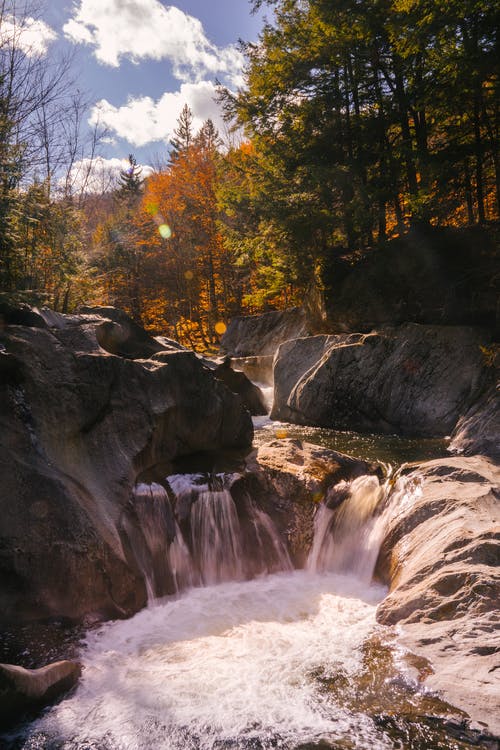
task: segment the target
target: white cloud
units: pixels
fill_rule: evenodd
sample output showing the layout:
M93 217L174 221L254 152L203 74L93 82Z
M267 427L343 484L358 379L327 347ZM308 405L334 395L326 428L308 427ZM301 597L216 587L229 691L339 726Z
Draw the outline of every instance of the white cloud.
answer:
M195 133L209 117L220 130L224 127L220 108L214 99L216 93L214 84L209 81L201 81L197 83L183 83L178 92L167 92L157 101L147 96L129 99L125 105L116 108L104 98L96 104L91 112L90 124L94 125L98 122L117 136L138 147L157 141L168 141L171 137L184 104L188 104L193 114L193 128Z
M160 60L167 59L172 62L174 75L182 81L197 81L210 74L226 77L234 85L239 83L243 66L243 57L234 44L224 48L219 48L207 39L201 21L173 6L165 6L158 0L79 0L72 18L62 27L67 37L76 43L85 43L95 46L95 57L102 63L115 67L119 66L120 58L127 58L136 63L144 59Z
M117 186L119 176L121 171L127 169L129 163L127 159L97 157L92 160L87 158L76 162L72 168L70 176L70 182L72 186L73 193L77 194L83 191L89 193L95 193L102 194L112 189ZM154 171L152 167L148 165L138 165L141 169L141 177L146 178Z
M43 21L28 17L21 20L17 19L13 16L7 16L1 20L0 33L0 46L6 45L15 47L22 50L29 57L37 55L44 56L47 52L49 46L57 37L56 32L47 24Z

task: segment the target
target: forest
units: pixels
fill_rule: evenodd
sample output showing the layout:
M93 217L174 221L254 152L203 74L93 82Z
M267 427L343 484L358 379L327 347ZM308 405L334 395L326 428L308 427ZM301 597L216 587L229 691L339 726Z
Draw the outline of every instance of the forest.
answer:
M492 750L499 747L498 614L500 583L500 303L499 46L500 4L491 0L249 0L49 0L5 0L0 4L0 750ZM242 27L257 41L235 41ZM156 156L143 150L160 142Z
M245 86L236 93L219 86L219 98L232 131L231 143L223 141L210 119L196 132L190 107L184 106L171 142L164 145L164 162L145 178L133 154L129 154L118 181L99 190L89 179L92 160L98 153L100 132L85 132L85 98L78 90L69 60L51 60L23 44L18 27L9 28L5 3L0 7L0 241L0 292L12 298L70 313L82 303L120 306L150 331L164 332L197 349L210 350L232 316L288 307L323 295L339 257L350 263L374 253L415 226L462 227L481 225L496 236L500 207L499 140L499 12L497 4L483 0L450 0L445 3L411 0L254 0L255 11L267 4L272 18L265 24L258 43L240 43L246 60ZM75 184L73 165L84 158L90 172Z

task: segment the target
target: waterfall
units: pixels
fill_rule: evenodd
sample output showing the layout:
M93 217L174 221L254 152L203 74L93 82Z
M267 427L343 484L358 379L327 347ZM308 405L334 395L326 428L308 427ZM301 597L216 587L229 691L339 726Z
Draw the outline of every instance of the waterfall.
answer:
M286 546L269 515L244 491L237 504L231 493L231 486L241 477L236 474L178 474L166 477L165 483L171 492L172 502L165 487L157 483L136 485L133 492L133 503L139 527L128 528L128 534L136 559L145 579L149 603L166 594L176 593L192 586L205 586L224 582L246 580L265 573L293 570Z
M409 482L405 477L388 479L381 486L376 476L362 476L349 482L340 482L329 490L324 501L319 507L315 515L313 544L308 557L307 568L311 573L326 572L344 574L358 579L360 583L367 584L371 582L380 549L389 518L413 498L420 486Z
M177 592L195 585L198 581L193 565L189 550L185 542L177 521L175 521L175 536L169 548L168 555L168 560L172 574L175 591Z
M277 532L276 528L270 516L257 506L248 495L246 499L250 518L255 536L251 540L251 544L256 562L260 562L263 567L255 571L255 575L266 573L282 571L293 571L293 566L286 545Z
M162 485L155 483L150 484L140 483L135 486L133 492L133 503L139 524L139 528L143 538L139 542L137 533L131 541L138 562L144 577L149 601L168 592L171 588L171 568L169 564L168 553L169 544L174 540L176 533L175 523L168 495L165 489Z
M308 569L313 572L333 572L352 575L365 583L369 583L373 574L385 524L383 514L377 513L387 495L387 487L380 485L376 476L362 476L350 482L342 482L332 488L317 511L315 518L314 538L307 564Z
M200 474L190 475L175 475L168 478L168 482L176 497L175 507L179 522L188 533L193 564L200 583L206 585L234 580L249 579L261 574L291 570L292 566L285 543L281 538L271 518L246 491L235 493L233 489L242 475L236 474L218 474L209 476Z
M240 525L235 505L229 490L222 488L218 490L204 490L200 492L197 501L193 503L191 510L191 537L193 554L196 560L202 581L206 585L233 580L239 580L244 579Z
M149 601L195 586L207 586L226 582L247 580L265 574L293 570L286 545L272 519L249 494L239 474L198 474L173 474L165 479L165 487L159 484L137 484L134 491L134 503L140 529L131 536L131 543L146 583ZM329 489L315 516L313 541L306 567L311 573L334 573L351 576L368 585L372 579L389 512L394 512L410 495L404 480L388 481L381 485L377 477L370 475L338 483Z

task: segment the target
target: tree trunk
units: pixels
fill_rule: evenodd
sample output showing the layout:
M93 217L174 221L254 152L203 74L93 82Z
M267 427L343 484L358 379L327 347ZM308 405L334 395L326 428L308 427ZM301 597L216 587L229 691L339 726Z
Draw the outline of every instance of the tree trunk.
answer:
M467 208L468 222L469 225L473 225L475 222L473 199L472 187L470 169L468 157L464 159L464 175L465 195Z
M486 220L484 197L483 164L483 149L481 136L480 117L480 100L476 89L474 96L474 109L473 113L474 133L475 172L476 182L476 194L479 223L483 224Z

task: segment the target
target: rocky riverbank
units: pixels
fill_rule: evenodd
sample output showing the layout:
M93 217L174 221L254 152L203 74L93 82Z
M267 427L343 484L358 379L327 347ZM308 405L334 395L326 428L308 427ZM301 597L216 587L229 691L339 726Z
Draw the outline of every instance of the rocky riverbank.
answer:
M275 439L250 452L253 431L250 416L240 399L198 357L170 341L153 338L118 310L90 308L76 316L64 316L20 308L4 310L0 341L0 468L2 472L0 570L0 610L3 621L12 625L55 616L81 622L128 617L145 605L147 596L169 594L191 583L250 577L305 564L313 542L315 513L320 506L329 508L333 530L360 479L369 474L372 491L385 476L380 466L297 440ZM464 454L404 467L401 476L413 492L401 496L385 482L384 507L363 510L364 515L383 512L385 528L375 574L390 588L376 615L380 623L400 628L400 642L429 661L424 683L491 731L498 732L498 642L494 627L499 595L499 446L498 349L485 328L404 325L376 332L318 335L284 341L289 332L269 333L269 348L278 347L274 363L275 397L273 416L290 422L413 436L452 436L452 447ZM192 468L207 461L202 457L216 456L224 474L186 478L185 457ZM214 490L218 500L208 499L204 514L199 499Z
M336 333L299 337L280 343L277 331L275 337L273 418L288 422L364 432L404 434L410 436L451 436L451 449L456 456L407 467L407 481L416 487L411 501L390 515L377 567L378 576L389 585L389 593L378 609L379 622L401 626L401 642L430 661L426 685L441 692L449 702L464 709L475 721L486 723L494 733L500 732L498 609L500 602L500 468L499 348L491 329L456 325L403 324L365 333ZM285 476L289 471L288 447L282 447L283 455L275 447L271 468L275 473L281 460ZM303 471L302 485L310 481L306 460L294 459L297 475ZM365 317L362 330L370 329Z
M496 350L487 331L464 327L424 326L416 324L409 324L368 334L322 335L288 341L280 346L275 357L273 418L284 421L368 432L434 437L450 435L459 421L495 382L496 368L488 358L488 352L495 356ZM494 430L498 421L496 417L489 429Z
M406 479L415 485L411 503L403 503L390 514L377 566L379 575L389 584L389 594L379 606L377 616L381 623L401 626L400 641L412 651L428 659L431 668L425 682L428 689L440 691L449 703L465 710L478 723L486 723L492 732L500 734L500 640L498 628L498 610L500 603L500 468L482 456L445 458L410 467Z
M51 316L48 323L33 310L4 310L4 324L0 333L0 470L2 477L0 504L2 519L0 555L0 618L18 623L35 618L61 616L73 619L128 616L146 604L146 586L126 530L138 526L132 500L132 489L143 473L184 455L204 451L249 448L253 433L251 420L240 399L217 380L192 352L165 348L124 317L105 310L74 316Z

